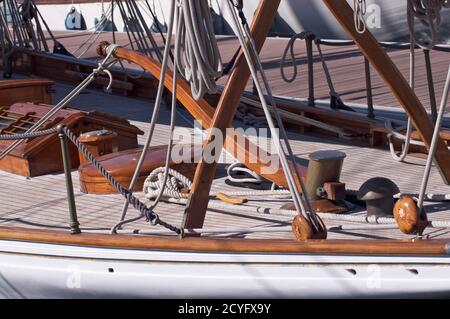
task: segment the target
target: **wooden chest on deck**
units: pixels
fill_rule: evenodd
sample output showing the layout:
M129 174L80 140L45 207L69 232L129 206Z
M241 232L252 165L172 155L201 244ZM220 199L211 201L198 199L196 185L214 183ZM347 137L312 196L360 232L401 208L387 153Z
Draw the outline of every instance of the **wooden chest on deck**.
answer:
M0 161L0 169L24 176L30 177L63 171L60 142L56 133L51 135L25 140L5 158ZM46 129L54 127L59 123L63 123L78 135L84 132L106 129L117 134L116 144L119 151L138 147L137 135L144 133L124 118L94 111L87 112L71 109L64 109L59 111L47 121L41 129ZM17 103L9 107L0 107L0 134L14 134L23 133L51 109L50 105L27 103ZM76 169L79 165L78 149L68 140L69 150L72 168ZM4 149L14 141L0 141L0 152Z

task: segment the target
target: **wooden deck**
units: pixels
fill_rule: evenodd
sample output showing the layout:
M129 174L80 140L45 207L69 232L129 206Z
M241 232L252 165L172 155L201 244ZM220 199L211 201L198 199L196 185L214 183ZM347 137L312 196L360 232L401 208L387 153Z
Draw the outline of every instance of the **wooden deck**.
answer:
M329 68L336 91L340 94L345 103L367 104L363 56L356 46L334 47L322 45L323 54ZM296 61L299 72L296 81L289 83L284 82L280 74L281 57L288 42L287 38L268 38L261 53L263 64L275 95L299 98L308 98L306 46L304 41L298 40L295 44ZM450 53L433 51L430 54L435 85L436 99L439 104L442 93L446 75L450 64ZM421 50L416 50L416 93L423 104L429 111L430 103L426 74L424 55ZM372 70L373 101L376 106L399 107L399 104L391 92L374 70ZM317 50L314 45L314 66L315 98L321 100L329 100L329 90ZM389 55L405 77L409 79L409 50L399 50L387 49ZM229 61L239 46L238 40L233 37L221 37L218 42L223 62L225 63ZM70 52L74 52L89 37L85 35L77 37L63 38L59 40ZM118 32L116 43L130 47L126 34ZM82 56L86 58L95 58L96 43ZM110 33L100 34L95 43L105 40L112 42ZM292 73L292 68L288 62L286 72L288 78ZM155 35L156 41L162 45L160 37ZM246 88L251 91L252 86L251 81ZM220 85L225 83L225 77L219 81ZM58 32L58 35L68 34L65 32Z
M68 211L63 174L49 175L30 179L0 171L0 225L53 229L66 229L68 225ZM341 150L347 154L343 169L342 181L347 183L349 189L356 189L369 178L377 176L387 177L393 180L403 192L418 193L425 162L422 158L408 157L407 163L399 163L394 161L386 150L363 148L348 144L290 132L290 139L296 156L306 159L312 151L327 149ZM118 195L87 195L79 192L78 173L74 171L73 176L78 214L83 231L100 232L107 232L120 216L123 199ZM70 105L85 110L96 109L126 116L136 125L146 132L153 105L150 101L109 95L98 91L87 90ZM208 210L204 228L219 227L250 227L265 226L274 227L289 226L291 218L251 213L241 213L232 206L224 210ZM369 239L412 238L402 234L398 229L380 230L371 229L362 231L332 232L328 238ZM184 206L161 202L156 211L162 219L176 225L180 225ZM450 203L426 203L426 209L431 220L450 220ZM169 113L164 107L157 126L153 145L166 144ZM278 208L290 199L273 197L250 197L248 205ZM437 171L433 168L428 189L432 193L449 193L449 187L444 185ZM294 238L290 232L269 233L235 233L231 236L251 238ZM224 191L243 190L225 184L223 164L213 184L213 192ZM192 119L185 110L179 109L177 125L188 128L193 134ZM448 229L428 228L426 234L433 238L450 237ZM136 229L149 231L155 228L143 221L126 225L124 232ZM55 101L59 101L72 87L58 83L56 87ZM326 221L327 226L348 225L358 224ZM134 217L138 213L131 208L128 217ZM222 163L233 161L229 156L224 156ZM141 144L144 137L140 137ZM142 193L137 194L142 198Z

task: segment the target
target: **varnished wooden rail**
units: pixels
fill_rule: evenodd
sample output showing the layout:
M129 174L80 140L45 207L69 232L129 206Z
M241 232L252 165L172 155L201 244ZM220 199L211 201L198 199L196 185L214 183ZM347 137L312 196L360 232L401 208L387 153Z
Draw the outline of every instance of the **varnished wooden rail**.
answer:
M305 241L283 240L266 240L223 238L185 238L181 240L176 237L166 237L131 235L117 235L84 233L73 235L68 232L49 230L30 229L19 227L0 226L0 239L55 244L113 248L183 251L210 252L251 253L287 253L330 254L387 255L449 255L449 240L419 240L415 241L389 240L311 240Z
M242 49L231 74L223 91L213 118L212 127L219 130L224 133L226 128L230 126L235 113L250 76L250 71L243 53ZM182 227L187 228L202 228L208 204L211 187L216 171L217 162L208 163L202 158L197 166L197 168L188 202L183 219ZM258 51L260 51L263 45L275 18L281 0L261 0L251 25L251 32L255 42ZM210 134L207 139L205 145L214 143L214 136Z
M397 99L412 120L428 150L431 143L433 131L433 125L420 101L396 66L368 29L362 34L357 32L354 25L353 10L347 2L342 0L323 0L338 21L352 38L357 45L371 64L377 71L381 77L391 89ZM435 161L443 179L447 185L450 183L450 153L444 141L440 137L435 157Z

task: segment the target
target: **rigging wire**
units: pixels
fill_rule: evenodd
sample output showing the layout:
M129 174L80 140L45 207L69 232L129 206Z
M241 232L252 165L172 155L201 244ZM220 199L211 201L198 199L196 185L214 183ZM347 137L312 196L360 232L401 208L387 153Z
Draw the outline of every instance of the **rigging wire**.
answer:
M266 76L263 68L252 36L247 23L242 19L242 26L239 22L235 9L239 12L239 16L245 17L242 10L243 1L239 1L236 3L231 0L226 2L233 18L233 22L237 31L237 35L248 65L264 110L274 143L282 165L297 212L303 216L313 227L317 232L321 231L320 223L317 218L308 197L306 192L300 193L295 182L293 174L295 174L300 184L302 190L306 189L297 165L295 165L296 159L291 148L288 137L279 114ZM284 148L280 140L283 140L293 166L293 172L287 160ZM267 103L257 72L259 72L263 82L264 89L265 89L270 103ZM275 116L278 127L281 134L281 138L276 128L269 109L269 105ZM243 39L245 34L247 40Z
M168 28L167 43L166 43L163 55L163 62L161 67L160 78L158 85L157 95L150 123L147 137L143 147L143 149L137 164L129 186L130 192L133 190L137 182L149 147L152 140L162 101L166 72L168 65L168 61L173 28L175 19L176 5L176 0L172 0L171 7L169 24ZM128 220L125 220L129 204L126 200L125 200L122 210L120 221L111 230L112 233L116 232L122 225L142 218L142 216ZM172 111L174 108L174 104L176 99L174 94L172 101ZM176 90L176 84L173 89ZM175 73L173 78L176 78ZM172 118L175 116L173 113Z

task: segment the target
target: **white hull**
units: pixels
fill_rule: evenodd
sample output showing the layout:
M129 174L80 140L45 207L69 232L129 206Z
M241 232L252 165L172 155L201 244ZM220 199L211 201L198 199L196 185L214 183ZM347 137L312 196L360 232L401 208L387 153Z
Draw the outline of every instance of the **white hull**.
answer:
M306 30L313 32L322 38L347 39L347 35L321 0L282 0L279 9L279 17L274 28L279 35L290 36L296 33ZM383 0L367 1L369 13L367 14L369 30L381 41L388 41L398 39L407 39L408 31L406 13L406 0L399 1ZM41 12L52 30L65 30L64 20L67 13L73 5L58 5L40 5ZM88 28L94 28L94 19L101 17L101 2L74 5L83 15ZM160 20L169 17L170 1L154 0L156 12ZM213 8L218 14L223 15L227 22L232 25L229 13L224 4L224 0L212 1ZM244 8L247 18L251 19L260 0L246 0ZM443 25L440 30L444 32L450 24L450 10L443 10ZM123 31L123 23L117 9L115 11L114 20L118 31ZM148 17L149 25L154 21L143 11L144 17ZM136 1L141 3L141 7L146 7L142 1ZM353 0L347 0L352 6ZM109 5L105 1L105 7Z
M298 254L254 254L160 251L99 248L0 240L0 297L7 298L165 298L332 298L385 297L414 297L450 296L450 259L445 257L346 256Z

